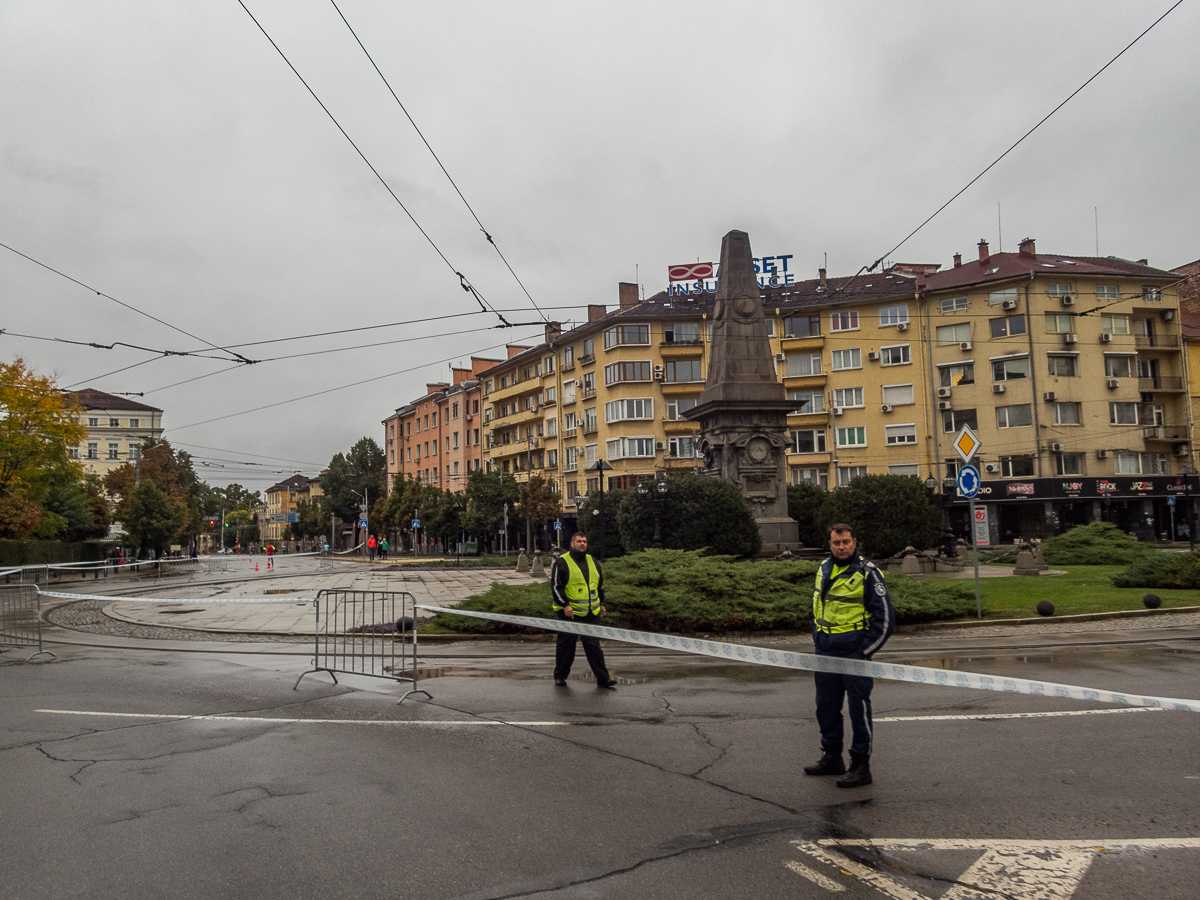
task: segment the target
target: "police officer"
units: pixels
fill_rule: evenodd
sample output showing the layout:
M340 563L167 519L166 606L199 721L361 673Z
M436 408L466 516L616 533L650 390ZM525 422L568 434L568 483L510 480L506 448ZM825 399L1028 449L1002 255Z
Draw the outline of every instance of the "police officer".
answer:
M817 655L867 661L876 653L895 629L895 616L883 577L876 566L859 556L850 525L838 523L829 528L831 556L824 561L816 574L813 599L812 628ZM852 788L873 783L869 764L873 734L870 697L874 680L867 676L817 671L814 675L816 694L816 714L821 734L822 758L816 763L803 769L806 775L842 775L837 781L838 788ZM846 698L852 730L849 772L843 760L843 728L842 707Z
M598 562L587 553L587 537L578 531L571 538L569 552L555 560L551 570L552 608L559 619L587 622L596 622L605 615L603 577ZM575 657L577 639L582 640L586 657L599 687L613 689L616 683L607 670L602 649L598 638L558 632L554 681L557 686L565 686Z

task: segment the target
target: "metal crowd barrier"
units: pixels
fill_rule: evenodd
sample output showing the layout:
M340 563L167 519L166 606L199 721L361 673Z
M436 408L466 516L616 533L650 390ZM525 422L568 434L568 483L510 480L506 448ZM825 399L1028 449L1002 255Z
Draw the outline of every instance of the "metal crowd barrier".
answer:
M360 591L324 588L315 598L316 622L313 668L298 677L294 690L306 675L326 671L337 684L336 672L391 679L406 683L411 687L398 701L419 693L431 699L429 692L418 688L418 642L415 627L415 608L413 594L405 592Z
M27 662L40 655L57 656L51 652L43 650L40 611L40 596L36 585L0 586L0 642L17 645L36 646L38 650L26 659Z

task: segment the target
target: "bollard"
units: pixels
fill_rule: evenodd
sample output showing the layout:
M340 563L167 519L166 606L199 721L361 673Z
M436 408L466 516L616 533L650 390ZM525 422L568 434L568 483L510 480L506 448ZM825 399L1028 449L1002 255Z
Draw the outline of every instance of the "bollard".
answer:
M538 551L535 555L530 574L532 578L543 578L547 577L542 558L542 554Z

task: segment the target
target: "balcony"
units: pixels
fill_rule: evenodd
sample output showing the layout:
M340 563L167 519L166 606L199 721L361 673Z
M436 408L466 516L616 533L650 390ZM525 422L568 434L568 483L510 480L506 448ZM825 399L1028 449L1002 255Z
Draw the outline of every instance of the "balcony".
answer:
M1139 391L1146 393L1153 392L1182 392L1184 388L1182 376L1158 376L1149 378L1141 377L1138 380Z
M548 407L557 405L557 398L547 398L542 401L542 406Z
M1143 427L1143 439L1146 441L1154 441L1175 442L1186 440L1186 436L1179 427L1157 426Z
M569 361L564 361L561 366L561 371L566 372L573 371L575 368L575 364L573 360Z
M577 429L573 427L571 428L564 428L561 436L565 439L572 439L576 437Z
M1178 350L1179 346L1179 335L1175 334L1158 334L1154 335L1135 335L1135 347L1140 350L1147 349Z
M585 422L582 426L581 431L584 436L594 434L598 431L598 422Z
M689 341L660 342L659 346L661 355L665 358L695 358L703 356L704 343L699 340Z
M573 473L578 471L578 461L574 462L568 462L563 468L564 473Z
M582 400L586 400L594 399L596 395L596 387L583 387L580 392Z
M579 362L581 366L586 366L595 363L595 358L594 354L590 355L585 355L580 357Z

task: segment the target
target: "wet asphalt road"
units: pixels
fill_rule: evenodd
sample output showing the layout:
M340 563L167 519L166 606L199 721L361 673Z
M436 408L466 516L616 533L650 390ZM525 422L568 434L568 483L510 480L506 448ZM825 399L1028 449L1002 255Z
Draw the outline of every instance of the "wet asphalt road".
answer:
M849 792L799 773L818 748L810 675L611 646L608 657L621 685L614 693L594 687L580 658L569 688L552 687L550 642L482 642L425 647L422 685L434 696L398 704L396 683L353 676L296 678L307 667L306 648L284 642L220 644L192 640L126 649L54 644L55 660L27 663L24 648L0 652L2 737L0 851L5 862L0 896L129 897L678 898L738 897L955 898L968 897L1193 898L1200 879L1200 715L1122 710L1071 701L879 681L875 690L875 784ZM889 645L888 659L1166 696L1200 697L1200 629L1137 623L1087 634L901 635ZM133 647L136 637L108 637Z

